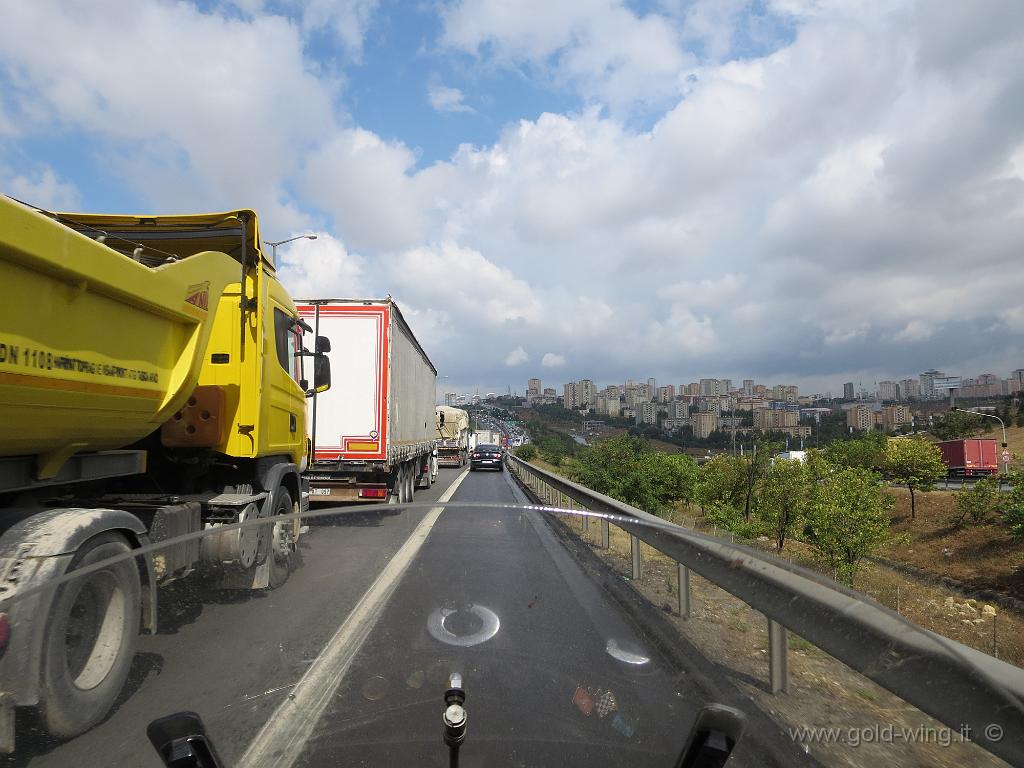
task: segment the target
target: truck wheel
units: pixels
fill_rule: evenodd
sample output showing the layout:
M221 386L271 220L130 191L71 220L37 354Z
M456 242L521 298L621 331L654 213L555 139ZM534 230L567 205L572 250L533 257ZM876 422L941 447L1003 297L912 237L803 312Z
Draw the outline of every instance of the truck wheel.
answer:
M293 542L291 532L293 522L289 520L275 521L272 527L270 551L268 555L269 561L269 589L274 589L284 584L288 579L291 569L293 550ZM293 502L287 489L282 487L278 493L278 499L273 516L288 515L296 511L293 507Z
M398 472L399 500L399 504L406 504L412 502L412 473L410 464L407 462L401 465Z
M419 484L419 488L423 489L427 489L431 488L433 481L431 470L428 459L428 468L421 476Z
M106 533L92 539L80 548L69 567L70 571L122 555L121 560L61 586L51 607L43 642L40 702L39 707L41 718L51 735L66 738L80 734L104 719L122 689L130 670L141 618L141 592L139 572L133 558L125 557L132 549L124 537L115 533Z

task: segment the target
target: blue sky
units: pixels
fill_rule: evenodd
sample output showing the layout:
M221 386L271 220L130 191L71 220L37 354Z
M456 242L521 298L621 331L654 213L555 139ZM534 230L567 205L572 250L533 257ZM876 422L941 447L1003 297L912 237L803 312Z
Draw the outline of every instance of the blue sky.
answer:
M553 383L586 376L601 382L653 376L678 383L709 376L791 383L822 392L844 382L901 378L932 366L965 375L1024 366L1024 269L1024 116L1012 105L1024 103L1024 6L1014 0L860 3L855 0L410 0L139 0L127 6L117 0L40 0L8 7L0 34L0 190L43 206L101 211L174 211L256 207L268 238L318 232L284 251L282 277L296 295L395 295L441 371L459 388L520 389L533 374Z

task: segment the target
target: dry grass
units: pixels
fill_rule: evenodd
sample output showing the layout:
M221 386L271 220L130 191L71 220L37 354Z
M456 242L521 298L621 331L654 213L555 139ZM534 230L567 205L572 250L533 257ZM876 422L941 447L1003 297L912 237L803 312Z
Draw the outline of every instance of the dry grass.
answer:
M888 546L880 554L889 559L915 566L939 577L950 577L976 590L992 590L1024 600L1024 543L1014 542L1003 522L996 520L962 529L954 529L949 522L955 515L957 491L935 491L917 494L916 519L910 517L909 491L897 487L889 492L897 499L892 518L894 532L909 535L911 542L909 546Z
M643 576L633 585L672 621L680 633L690 641L764 711L786 728L827 727L862 729L890 726L912 730L923 727L939 734L941 724L794 634L789 635L790 689L788 695L770 695L764 683L768 675L767 646L767 622L763 615L696 574L691 575L691 618L685 621L676 615L677 599L676 562L642 543ZM848 766L880 765L895 766L1002 766L1007 764L972 744L911 744L899 741L888 744L861 744L858 748L842 744L805 745L809 752L825 764ZM583 519L569 519L567 524L625 579L632 570L629 534L611 526L609 550L598 548L600 527L594 520L585 528Z

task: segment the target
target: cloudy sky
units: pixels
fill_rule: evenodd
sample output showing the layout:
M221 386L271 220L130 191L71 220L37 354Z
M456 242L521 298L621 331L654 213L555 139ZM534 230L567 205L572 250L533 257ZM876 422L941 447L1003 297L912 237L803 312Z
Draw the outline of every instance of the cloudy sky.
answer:
M1018 0L871 2L851 0L421 0L34 0L6 3L0 28L0 191L45 207L87 211L184 212L254 207L268 239L317 232L285 251L283 278L297 296L395 296L439 370L453 387L523 391L530 375L553 385L582 376L605 382L652 376L676 384L710 376L794 383L819 391L939 368L962 375L1024 367L1024 4Z

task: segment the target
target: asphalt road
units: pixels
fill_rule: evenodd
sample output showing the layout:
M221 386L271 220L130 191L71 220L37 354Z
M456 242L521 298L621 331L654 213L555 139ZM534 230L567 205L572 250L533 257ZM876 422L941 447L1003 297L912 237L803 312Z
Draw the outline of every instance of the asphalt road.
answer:
M66 766L161 766L145 736L146 725L156 717L182 710L198 711L226 763L233 766L446 765L449 756L440 736L444 693L451 672L460 673L467 693L468 735L461 749L462 765L672 765L704 696L663 660L640 627L628 620L607 592L587 575L540 514L510 507L413 508L394 514L355 514L342 511L312 522L300 545L300 562L282 589L256 595L205 590L187 581L162 593L161 632L140 640L131 678L115 712L94 730L66 743L36 737L30 717L19 718L19 752L1 765ZM416 502L436 501L458 482L452 502L522 504L526 501L507 473L443 470L433 489L417 491ZM739 766L759 762L739 755Z

